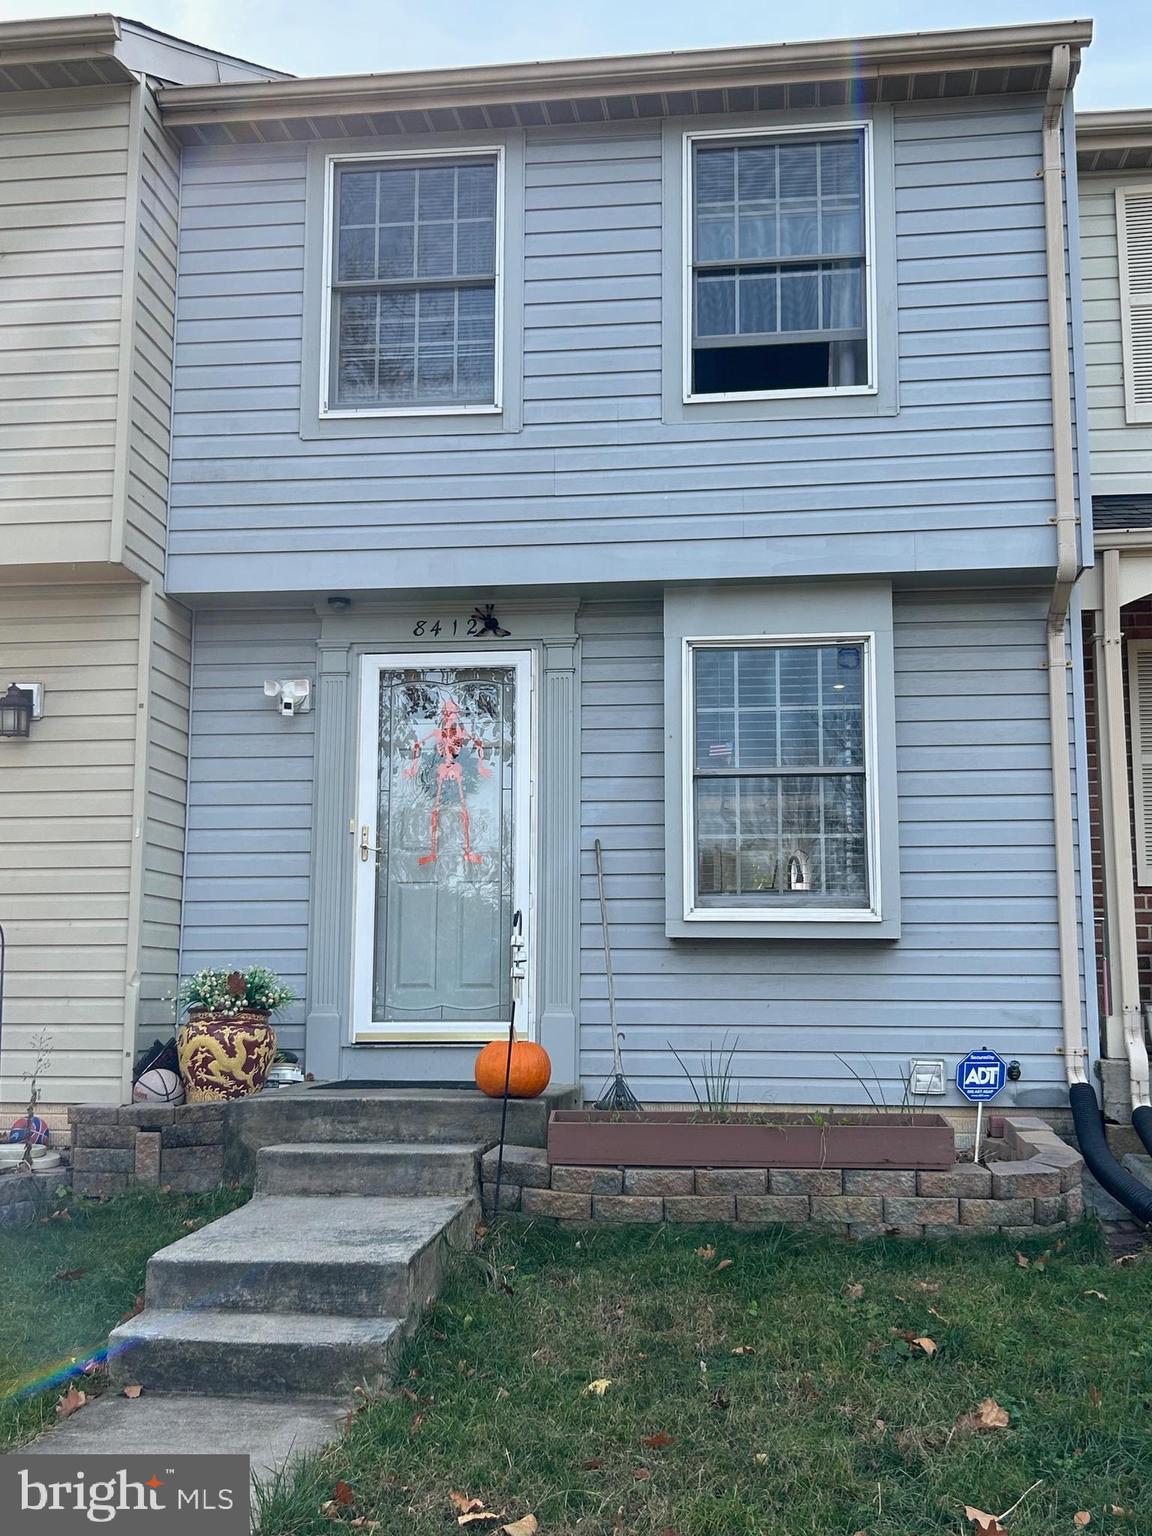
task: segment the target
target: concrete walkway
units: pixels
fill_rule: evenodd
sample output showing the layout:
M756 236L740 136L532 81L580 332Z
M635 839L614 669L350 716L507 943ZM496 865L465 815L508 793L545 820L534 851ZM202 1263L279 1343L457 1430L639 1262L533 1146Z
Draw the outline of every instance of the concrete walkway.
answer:
M116 1455L194 1453L237 1454L250 1456L253 1476L264 1481L295 1460L318 1449L340 1435L346 1406L331 1399L215 1396L145 1393L133 1401L111 1391L43 1434L19 1454L111 1454Z

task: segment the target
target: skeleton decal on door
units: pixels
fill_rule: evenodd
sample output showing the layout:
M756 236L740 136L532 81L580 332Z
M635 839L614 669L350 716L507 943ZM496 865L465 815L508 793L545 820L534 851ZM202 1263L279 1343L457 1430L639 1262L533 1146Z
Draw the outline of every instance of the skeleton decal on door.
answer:
M440 815L445 782L452 782L456 785L459 802L465 863L482 863L482 855L471 850L470 819L465 795L460 757L466 747L471 746L475 752L478 770L482 777L491 777L492 770L485 761L484 742L461 722L459 704L449 696L442 705L437 728L414 742L412 748L412 763L404 771L404 777L412 779L418 775L424 747L431 742L439 760L436 770L435 793L430 819L430 851L417 859L420 866L436 862L438 857Z

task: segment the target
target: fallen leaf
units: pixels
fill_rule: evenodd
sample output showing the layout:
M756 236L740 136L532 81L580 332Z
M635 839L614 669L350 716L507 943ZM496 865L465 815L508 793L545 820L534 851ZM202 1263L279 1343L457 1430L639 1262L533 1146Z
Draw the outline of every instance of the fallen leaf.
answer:
M479 1522L494 1522L500 1520L500 1515L494 1512L485 1510L476 1510L459 1515L457 1521L458 1525L463 1526Z
M589 1458L581 1463L582 1470L592 1471L601 1469L603 1465L603 1461L599 1458Z
M1111 1514L1118 1517L1124 1517L1129 1513L1125 1507L1113 1504L1110 1507Z
M740 1345L732 1349L731 1353L735 1356L753 1355L757 1352L754 1347L749 1345Z
M450 1491L448 1497L459 1513L467 1513L484 1509L484 1501L455 1491Z
M360 1516L352 1519L348 1522L351 1528L364 1530L370 1533L379 1529L379 1521L371 1520L364 1516Z
M56 1407L56 1414L59 1419L67 1418L84 1407L87 1401L86 1394L78 1390L74 1385L69 1387L67 1391L58 1401Z
M658 1449L666 1447L673 1443L673 1437L665 1432L658 1432L650 1435L641 1437L641 1444L650 1449Z
M191 1231L198 1229L202 1225L202 1221L198 1219L187 1219L182 1224L185 1229Z
M1094 1384L1090 1384L1088 1390L1088 1397L1091 1405L1094 1409L1100 1407L1101 1397L1101 1393L1099 1388Z
M122 1390L122 1394L126 1399L135 1400L139 1398L143 1390L142 1386L138 1384L126 1385Z
M87 1272L83 1267L60 1271L53 1275L53 1280L63 1282L75 1281L84 1276Z
M1083 1528L1090 1524L1092 1517L1089 1511L1079 1511L1073 1515L1073 1524L1079 1528Z
M705 1245L694 1250L695 1256L706 1260L710 1260L716 1257L716 1248L712 1245Z
M122 1316L121 1321L128 1321L140 1313L144 1308L144 1297L143 1293L137 1294L133 1308Z
M602 1398L612 1384L611 1378L600 1378L590 1381L581 1391L581 1395L593 1395Z
M1017 1266L1026 1269L1031 1268L1031 1262L1021 1251L1016 1251L1015 1257Z
M994 1430L1008 1427L1010 1420L1009 1412L1003 1408L992 1398L987 1398L981 1401L972 1417L976 1420L977 1427L986 1430Z
M332 1490L332 1497L335 1502L344 1507L348 1507L354 1503L355 1497L353 1490L345 1481L339 1479Z
M509 1398L510 1394L506 1388L502 1385L497 1388L496 1397L499 1400L503 1400Z
M852 1282L845 1286L843 1293L847 1299L854 1300L858 1300L862 1299L865 1293L863 1284Z
M634 1480L639 1481L648 1481L651 1477L651 1472L648 1468L642 1467L634 1469L633 1476Z
M333 1500L327 1500L319 1507L319 1513L327 1519L332 1520L340 1520L342 1514L341 1507Z
M530 1512L520 1519L504 1525L502 1529L506 1536L534 1536L539 1528L537 1518Z
M730 1258L724 1258L715 1267L715 1272L719 1272L733 1265L734 1260Z
M1081 1293L1086 1297L1091 1297L1104 1301L1108 1300L1106 1294L1096 1290L1089 1289Z
M938 1347L935 1341L928 1337L915 1337L909 1341L913 1346L918 1348L926 1355L930 1357L935 1355L938 1351Z
M925 1294L937 1295L941 1289L941 1283L937 1282L930 1282L921 1280L915 1283L915 1288Z
M754 1462L758 1465L767 1465L769 1461L769 1457L767 1453L763 1452L758 1452L754 1454Z
M977 1526L984 1536L1007 1536L1005 1529L1000 1523L997 1516L989 1514L970 1506L965 1506L965 1517Z

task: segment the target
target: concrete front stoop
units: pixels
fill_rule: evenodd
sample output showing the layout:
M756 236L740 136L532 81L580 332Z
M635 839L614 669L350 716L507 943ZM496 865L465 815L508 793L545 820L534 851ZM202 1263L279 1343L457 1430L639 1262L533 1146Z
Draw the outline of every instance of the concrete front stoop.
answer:
M108 1366L113 1388L138 1383L145 1391L136 1401L111 1393L46 1433L31 1449L37 1452L228 1451L253 1455L253 1470L265 1478L294 1457L317 1449L337 1434L339 1421L355 1388L377 1389L391 1380L400 1351L439 1287L452 1251L470 1248L480 1214L479 1163L490 1138L475 1141L263 1141L252 1147L256 1183L252 1201L155 1254L147 1266L144 1309L110 1334Z

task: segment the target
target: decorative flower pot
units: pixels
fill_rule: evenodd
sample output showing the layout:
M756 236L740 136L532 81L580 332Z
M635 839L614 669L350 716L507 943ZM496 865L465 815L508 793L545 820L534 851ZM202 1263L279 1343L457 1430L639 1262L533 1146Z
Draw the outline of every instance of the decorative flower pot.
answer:
M266 1013L250 1010L231 1015L214 1014L202 1009L191 1008L177 1035L177 1053L189 1103L239 1099L261 1091L276 1052L276 1036Z

